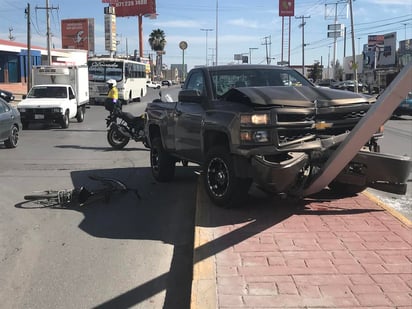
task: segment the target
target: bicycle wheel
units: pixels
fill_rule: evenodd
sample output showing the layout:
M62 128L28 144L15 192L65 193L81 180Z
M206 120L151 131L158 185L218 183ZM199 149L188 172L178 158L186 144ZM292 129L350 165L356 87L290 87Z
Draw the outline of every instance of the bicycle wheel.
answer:
M55 190L47 190L35 194L27 195L24 196L24 199L30 201L42 200L46 200L57 199L59 194L59 191Z

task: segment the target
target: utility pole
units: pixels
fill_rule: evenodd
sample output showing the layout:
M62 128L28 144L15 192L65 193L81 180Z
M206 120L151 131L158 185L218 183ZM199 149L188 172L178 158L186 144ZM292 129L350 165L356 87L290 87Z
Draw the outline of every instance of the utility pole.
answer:
M338 6L343 6L347 9L347 1L349 0L336 0L336 2L332 3L326 3L325 6L325 18L328 19L329 15L327 11L327 7L333 5L334 9L333 20L334 18L334 24L332 25L328 25L328 30L332 32L328 33L328 37L332 37L334 39L333 50L333 54L332 67L333 73L332 77L337 78L336 73L337 75L336 68L336 64L337 38L342 36L341 35L340 30L341 32L340 24L338 24L338 10ZM347 18L346 14L345 16L339 13L340 17L342 17ZM345 12L347 11L346 9Z
M306 74L305 73L305 69L304 54L305 43L304 36L304 31L305 23L306 25L305 19L310 18L310 16L302 16L298 17L294 17L297 19L301 19L301 24L298 26L302 28L302 75Z
M264 39L264 43L261 44L264 45L265 45L266 53L266 58L267 64L270 64L271 58L269 54L268 47L269 46L271 45L271 36L267 36L262 39Z
M354 24L353 17L352 0L349 0L350 10L351 28L352 48L352 65L354 77L354 92L358 93L358 88L357 69L356 57L355 48L355 43Z
M25 11L25 13L27 17L27 68L26 72L27 78L27 91L28 93L31 88L31 40L31 36L30 17L31 19L30 12L30 3L27 3L27 7Z
M48 60L48 65L51 65L52 63L51 50L51 39L50 24L50 20L49 11L52 10L57 10L60 8L58 7L49 7L49 0L46 0L46 7L37 7L36 5L36 9L44 9L46 10L47 28L47 42Z
M206 59L205 57L206 61L206 66L208 66L208 32L213 31L213 29L206 28L202 28L199 30L206 32L206 45L205 49L206 53Z

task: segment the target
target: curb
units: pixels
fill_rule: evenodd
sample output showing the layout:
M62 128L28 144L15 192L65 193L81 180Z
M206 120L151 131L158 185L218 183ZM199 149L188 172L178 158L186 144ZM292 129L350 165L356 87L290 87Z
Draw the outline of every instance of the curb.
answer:
M216 262L215 258L204 245L209 243L213 238L213 232L204 227L207 220L206 206L201 205L201 201L205 201L207 197L203 189L202 179L200 179L197 186L195 223L194 240L193 267L193 275L191 297L191 309L212 309L217 308L217 296L216 273ZM202 260L202 256L207 256L207 259ZM203 222L203 226L199 226L199 222Z
M387 204L371 193L366 191L361 192L363 193L362 194L382 208L389 212L390 214L408 227L412 227L412 221L410 220L399 212L391 207L387 205Z

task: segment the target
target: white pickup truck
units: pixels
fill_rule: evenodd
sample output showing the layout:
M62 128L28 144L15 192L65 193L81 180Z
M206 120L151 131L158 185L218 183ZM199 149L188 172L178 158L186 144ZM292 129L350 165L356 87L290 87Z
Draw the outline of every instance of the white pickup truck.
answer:
M76 118L78 122L83 122L86 106L89 101L88 76L88 71L87 66L35 66L33 69L33 86L28 93L17 106L20 113L23 129L28 129L29 123L40 122L58 123L63 128L68 128L70 123L70 119Z

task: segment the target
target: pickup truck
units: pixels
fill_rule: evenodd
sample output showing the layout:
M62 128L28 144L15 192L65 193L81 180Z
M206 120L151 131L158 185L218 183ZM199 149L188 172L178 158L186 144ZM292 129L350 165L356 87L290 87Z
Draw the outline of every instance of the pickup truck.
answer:
M86 65L78 66L72 66L54 65L52 66L34 66L32 70L33 72L33 86L28 93L17 106L20 113L23 129L28 129L29 123L40 122L48 122L60 124L62 128L68 128L70 123L70 119L76 118L78 122L83 122L86 108L86 106L89 102L89 94L88 69Z
M78 122L83 122L84 118L84 105L79 111L77 104L76 97L72 88L70 85L62 85L57 84L53 85L41 85L33 86L21 102L17 106L20 113L23 129L27 129L30 122L41 122L58 123L63 128L69 128L69 120L76 117Z
M376 98L361 94L316 86L292 68L264 65L227 65L219 66L194 68L189 73L176 102L160 102L156 100L148 104L146 110L147 118L145 131L150 149L150 161L153 178L163 183L173 179L177 162L199 164L202 169L202 176L206 191L213 202L221 207L235 207L241 203L253 182L265 192L303 198L304 191L319 175L328 160L374 103ZM412 162L409 158L380 154L376 134L370 140L327 186L338 193L355 194L369 187L404 195Z

